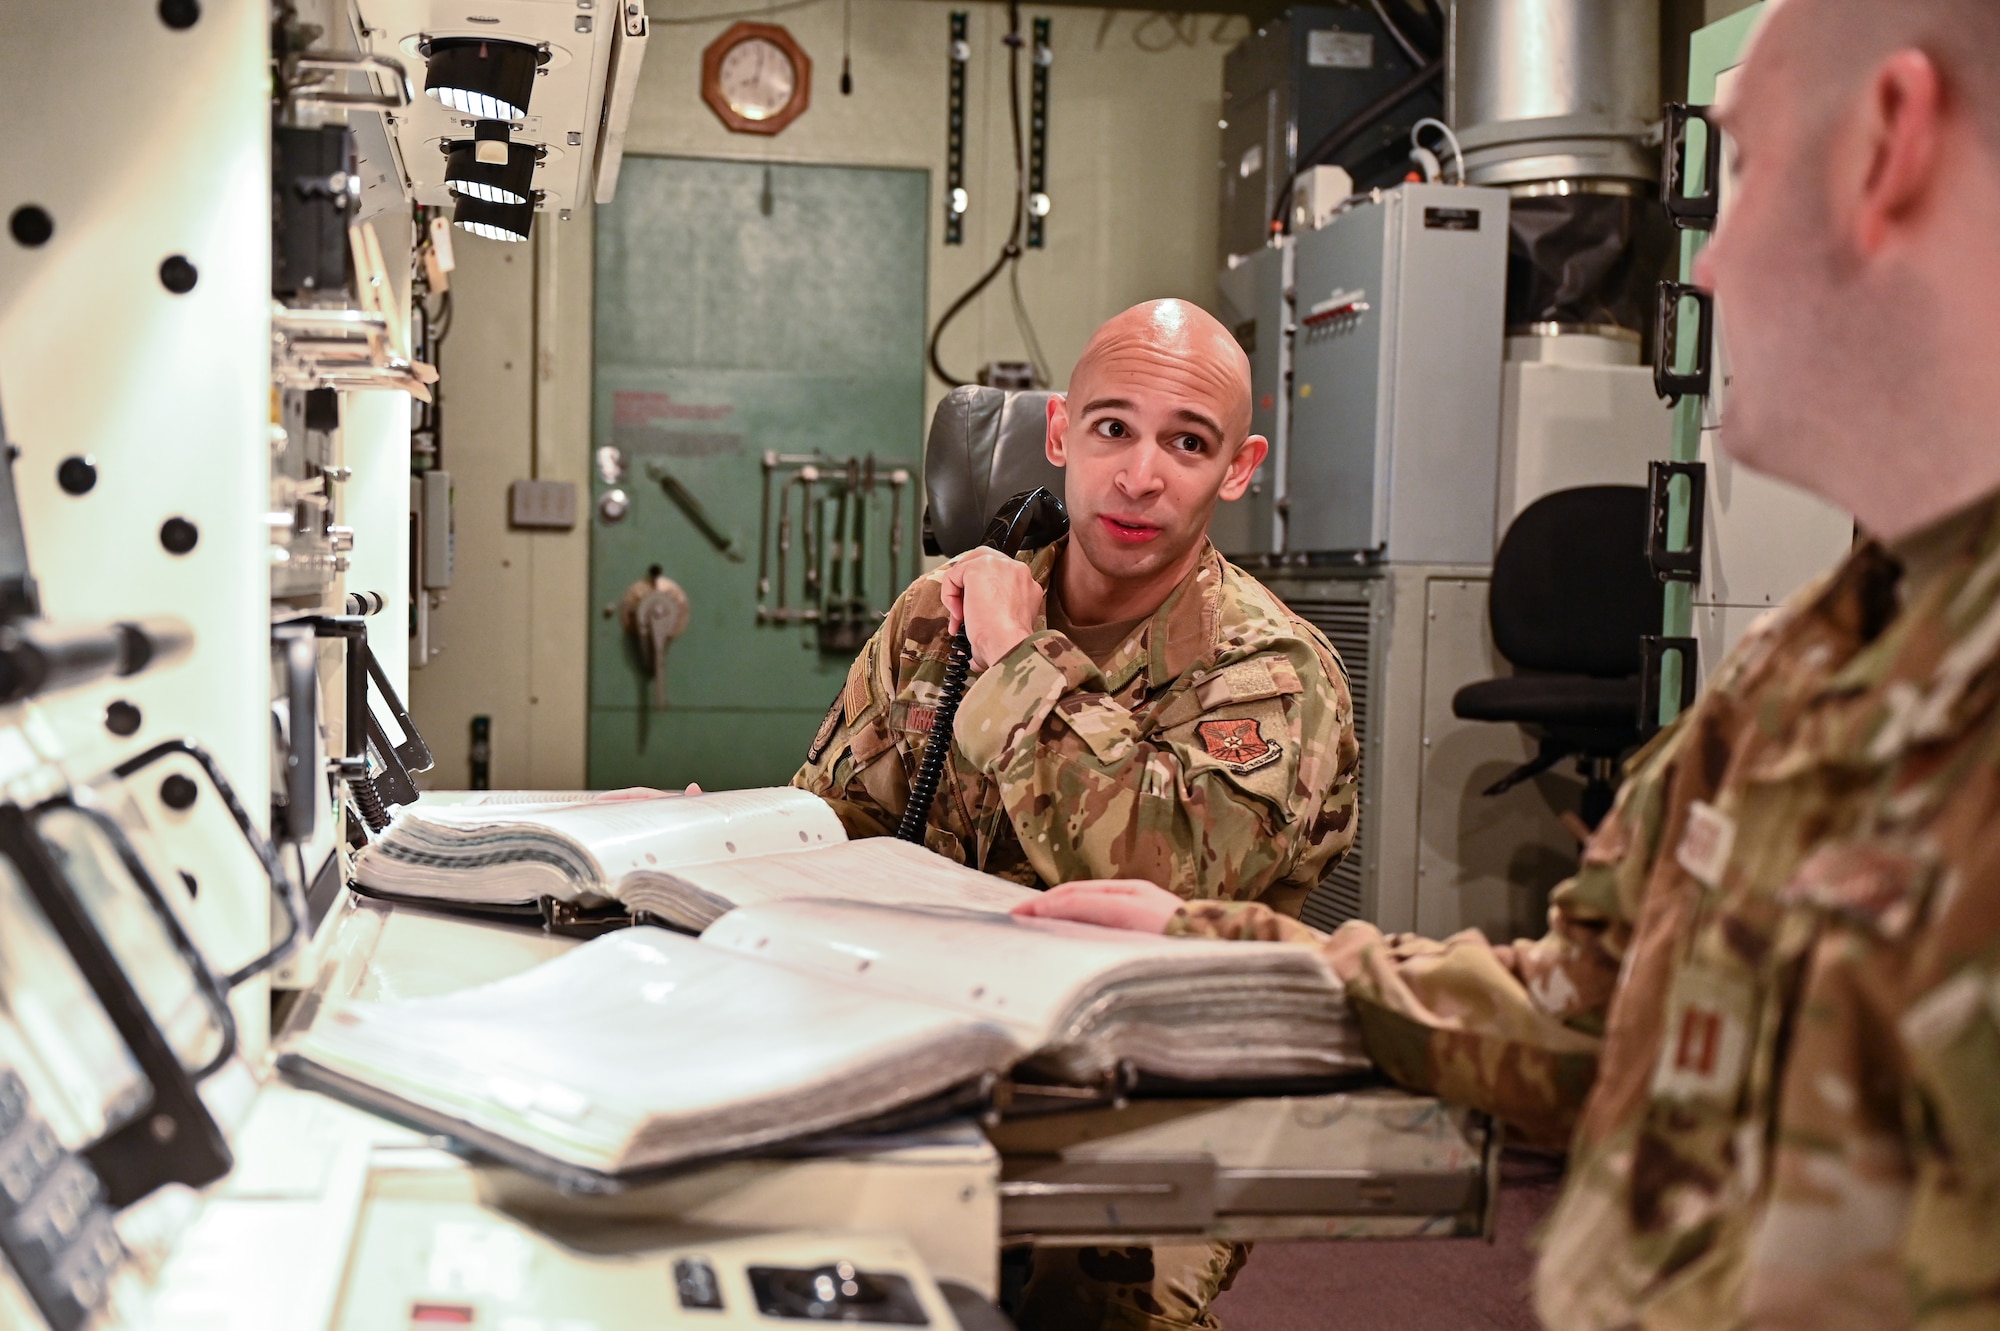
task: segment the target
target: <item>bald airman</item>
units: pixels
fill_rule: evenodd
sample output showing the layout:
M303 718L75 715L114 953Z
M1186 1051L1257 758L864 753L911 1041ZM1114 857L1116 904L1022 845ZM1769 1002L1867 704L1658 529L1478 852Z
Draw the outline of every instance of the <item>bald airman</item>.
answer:
M1192 304L1168 299L1130 308L1098 329L1048 413L1046 456L1063 470L1071 535L1028 559L975 550L916 580L856 660L793 783L827 798L855 837L894 831L930 733L952 634L964 623L975 664L927 834L934 851L1034 887L1103 876L1143 879L1186 900L1300 899L1355 839L1358 753L1344 668L1327 639L1214 549L1206 533L1217 502L1242 497L1268 449L1251 431L1250 367L1241 348L1216 320ZM1213 1326L1206 1306L1242 1261L1234 1245L1197 1243L1173 1247L1039 1251L1019 1318L1042 1329Z

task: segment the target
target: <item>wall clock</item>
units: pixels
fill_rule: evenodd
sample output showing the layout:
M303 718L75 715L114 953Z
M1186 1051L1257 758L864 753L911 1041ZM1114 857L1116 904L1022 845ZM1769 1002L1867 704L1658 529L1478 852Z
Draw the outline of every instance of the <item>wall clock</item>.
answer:
M738 21L703 51L702 97L731 131L771 135L780 132L807 109L810 99L811 61L792 35L781 25Z

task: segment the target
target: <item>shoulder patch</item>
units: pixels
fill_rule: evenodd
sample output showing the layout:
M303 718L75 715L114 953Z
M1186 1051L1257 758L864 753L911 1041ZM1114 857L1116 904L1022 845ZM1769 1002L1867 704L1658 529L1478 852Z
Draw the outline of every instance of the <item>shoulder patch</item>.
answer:
M814 737L807 753L807 763L818 763L842 720L845 689L841 694L836 696Z
M1205 720L1196 726L1196 733L1208 756L1239 773L1255 770L1275 760L1281 752L1280 747L1262 736L1260 722L1256 718Z
M1294 666L1282 656L1271 655L1250 658L1204 677L1195 686L1195 695L1202 709L1206 711L1234 704L1303 692L1303 685Z

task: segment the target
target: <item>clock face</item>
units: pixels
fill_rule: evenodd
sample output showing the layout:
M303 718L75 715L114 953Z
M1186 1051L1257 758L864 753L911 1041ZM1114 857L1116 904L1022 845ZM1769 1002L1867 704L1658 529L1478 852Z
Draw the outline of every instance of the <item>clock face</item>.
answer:
M767 135L777 134L806 111L811 99L811 59L787 30L779 25L743 21L733 25L706 48L703 54L702 97L728 128L734 132Z
M723 56L719 71L720 90L731 108L747 120L759 122L768 120L785 109L795 94L797 87L797 70L788 52L778 44L763 37L752 37L738 43Z

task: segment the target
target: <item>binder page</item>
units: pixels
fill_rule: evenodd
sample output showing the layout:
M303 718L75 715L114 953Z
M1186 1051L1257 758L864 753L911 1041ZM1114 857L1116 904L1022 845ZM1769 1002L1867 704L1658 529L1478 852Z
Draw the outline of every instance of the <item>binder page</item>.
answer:
M440 790L422 792L415 808L427 813L443 807L519 807L534 806L557 807L568 805L593 803L602 792L554 790L502 790L498 791Z
M650 897L661 903L661 914L680 919L669 903L699 901L717 910L797 898L841 899L896 905L940 905L1001 914L1037 894L1034 890L964 866L920 846L885 836L826 846L809 854L720 861L682 867L670 874L634 873L618 883L618 897L634 909L648 909Z
M844 841L846 834L828 804L805 791L782 787L631 800L599 801L545 808L523 805L412 807L400 811L390 829L357 858L357 878L364 887L465 900L491 901L602 892L628 872L808 849Z
M1016 918L940 907L892 907L852 901L796 900L733 910L702 933L703 944L755 955L791 968L840 977L882 993L922 998L1007 1024L1035 1048L1045 1047L1071 1025L1073 1014L1107 989L1152 977L1187 981L1284 979L1337 995L1339 984L1313 949L1282 945L1170 938L1058 921Z
M756 1141L816 1131L926 1097L979 1074L1014 1048L1001 1031L953 1012L766 965L663 930L637 927L600 938L517 976L449 995L392 1002L349 1001L324 1014L284 1051L426 1109L584 1167L608 1171L713 1153Z

